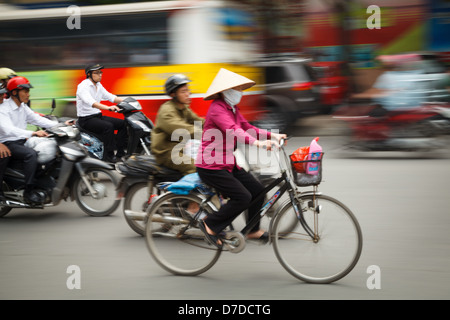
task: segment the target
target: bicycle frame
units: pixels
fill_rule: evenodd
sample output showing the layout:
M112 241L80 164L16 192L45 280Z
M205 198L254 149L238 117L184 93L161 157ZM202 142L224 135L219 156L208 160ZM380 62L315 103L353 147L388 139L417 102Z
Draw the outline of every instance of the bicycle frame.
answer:
M283 183L281 187L277 189L267 202L262 206L257 215L254 216L244 227L240 232L245 236L250 232L272 207L283 195L287 190L291 199L289 200L293 203L295 212L299 221L306 232L313 240L316 239L315 233L308 225L303 216L303 212L298 207L295 195L296 193L296 186L292 182L293 172L288 170L293 170L289 165L287 170L282 168L279 156L277 153L278 162L280 166L281 176L273 181L261 191L241 213L246 210L266 196L269 191L277 186L281 183ZM285 161L287 157L283 147L284 141L279 145L284 155ZM202 202L201 207L212 198L212 195ZM316 193L316 188L313 192Z
M272 207L282 196L288 190L289 195L298 219L304 229L311 238L315 240L315 233L311 229L307 223L303 216L303 212L298 208L297 203L295 196L295 191L289 187L290 185L286 172L282 172L282 175L266 187L264 189L250 204L248 207L250 207L255 203L265 196L268 192L279 184L284 182L282 186L276 190L270 198L261 208L257 215L254 216L241 231L244 236L248 234L252 229L265 215Z

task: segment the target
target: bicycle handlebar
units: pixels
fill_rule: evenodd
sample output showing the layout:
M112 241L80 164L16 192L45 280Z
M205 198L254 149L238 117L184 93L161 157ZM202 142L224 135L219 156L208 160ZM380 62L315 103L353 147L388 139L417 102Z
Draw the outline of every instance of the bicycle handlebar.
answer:
M290 139L290 137L285 137L287 138L282 138L280 141L279 146L281 147L285 145L286 141Z

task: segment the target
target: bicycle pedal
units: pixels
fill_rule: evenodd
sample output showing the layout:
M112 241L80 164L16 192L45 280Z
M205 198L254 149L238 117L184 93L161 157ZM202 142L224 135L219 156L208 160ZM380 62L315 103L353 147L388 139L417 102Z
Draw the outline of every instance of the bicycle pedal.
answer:
M245 248L246 244L245 238L240 232L234 231L227 231L222 239L223 243L224 243L223 248L227 251L231 252L232 253L238 253L242 251Z

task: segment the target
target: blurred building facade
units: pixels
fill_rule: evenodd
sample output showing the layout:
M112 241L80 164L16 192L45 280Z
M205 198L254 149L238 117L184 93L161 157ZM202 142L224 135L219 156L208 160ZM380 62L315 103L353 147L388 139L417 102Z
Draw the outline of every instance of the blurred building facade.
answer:
M258 38L260 42L262 53L267 54L309 52L319 61L348 61L353 63L355 68L374 68L374 59L377 55L429 50L450 51L450 41L448 35L450 31L450 1L442 0L278 0L225 0L224 3L243 3L251 7L258 23ZM144 2L146 1L105 0L2 0L3 4L17 5L27 9L67 6L71 4L80 5L93 5L134 2ZM373 14L367 12L367 8L374 5L379 7L380 29L369 29L367 23ZM203 1L192 1L199 3Z
M311 55L316 61L342 61L347 62L355 74L362 89L370 85L378 75L377 65L375 58L380 55L393 54L409 52L437 51L445 55L444 59L449 62L450 50L450 2L443 0L323 0L304 0L300 1L286 0L277 1L257 0L245 0L245 2L252 4L260 14L260 18L263 34L266 39L264 49L266 53L287 52L305 52ZM368 11L369 6L376 5L379 9L379 16L374 16L374 11ZM379 28L371 28L375 18L379 18Z
M353 81L358 84L357 90L363 90L372 85L379 73L375 59L379 55L428 50L438 51L444 54L450 52L450 2L443 0L285 0L161 1L168 9L176 3L199 7L212 2L221 2L225 8L210 18L216 22L216 27L209 28L198 19L196 24L187 23L183 25L183 19L169 19L176 15L172 9L162 10L135 16L99 13L98 18L94 19L82 16L82 30L70 30L65 27L69 14L64 10L70 5L84 6L123 3L135 6L144 1L104 0L2 0L0 6L17 7L28 13L44 8L61 8L58 19L41 19L41 24L33 24L26 14L20 19L10 20L4 10L0 7L0 65L28 72L38 80L60 86L67 81L67 70L80 69L88 63L100 62L119 68L114 76L123 80L110 85L120 94L162 94L159 83L174 70L165 66L182 65L176 70L190 72L194 76L201 73L209 75L197 80L202 82L195 91L200 94L208 82L212 68L208 64L251 60L279 55L307 55L317 61L343 61L352 71ZM368 28L368 22L373 15L366 9L373 4L379 8L379 28ZM72 96L74 83L70 82L70 90L65 88L40 95L49 96L56 91L62 96ZM138 84L130 85L139 77L153 81L155 77L151 72L159 72L158 83L150 85L142 80ZM180 35L170 35L175 27L189 33L190 39ZM184 66L190 63L200 63L196 70ZM205 43L208 37L213 40L209 46ZM223 39L214 42L214 36ZM75 76L78 81L82 74ZM243 11L238 6L246 6ZM193 17L185 17L187 22Z

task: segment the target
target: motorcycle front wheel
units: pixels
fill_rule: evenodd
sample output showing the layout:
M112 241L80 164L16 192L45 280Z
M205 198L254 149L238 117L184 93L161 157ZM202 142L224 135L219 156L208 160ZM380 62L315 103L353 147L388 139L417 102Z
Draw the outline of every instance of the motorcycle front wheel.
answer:
M118 177L115 176L113 171L101 169L91 169L86 172L86 174L90 189L80 176L74 183L74 191L75 199L79 207L86 213L91 216L100 217L109 215L115 211L119 205L120 201L116 196L116 188L119 182Z

